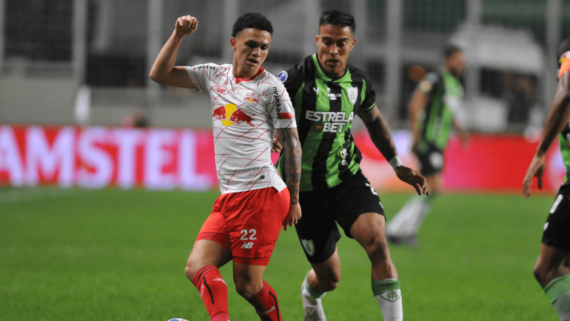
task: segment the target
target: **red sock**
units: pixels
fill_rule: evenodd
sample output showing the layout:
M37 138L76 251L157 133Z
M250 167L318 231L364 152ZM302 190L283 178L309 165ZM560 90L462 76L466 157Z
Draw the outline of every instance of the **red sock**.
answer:
M273 289L267 282L263 281L263 288L255 295L260 302L265 310L264 313L270 317L272 321L282 321L280 310L276 293Z
M193 282L200 294L212 321L229 321L228 304L228 293L227 286L220 274L218 270L215 266L205 266L198 271L194 277Z

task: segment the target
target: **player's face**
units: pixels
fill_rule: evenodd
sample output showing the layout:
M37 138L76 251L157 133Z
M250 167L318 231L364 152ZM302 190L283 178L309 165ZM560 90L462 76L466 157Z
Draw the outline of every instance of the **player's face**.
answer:
M453 74L455 77L459 77L463 76L464 71L465 67L465 56L463 52L461 51L456 51L455 53L448 58L448 68L449 72Z
M347 25L346 27L334 25L327 24L320 26L319 33L316 37L316 41L318 49L318 58L322 69L332 78L340 78L345 72L350 51L353 49L356 42L356 38L353 38L352 30Z
M250 73L254 74L257 73L262 64L265 60L268 54L271 40L271 33L261 30L253 28L249 28L238 32L235 38L231 38L230 42L234 51L234 68L235 68L249 75Z

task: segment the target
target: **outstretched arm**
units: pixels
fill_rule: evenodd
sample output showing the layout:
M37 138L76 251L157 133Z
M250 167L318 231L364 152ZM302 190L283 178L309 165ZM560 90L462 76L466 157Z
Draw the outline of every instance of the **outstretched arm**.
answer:
M196 85L191 82L185 67L175 66L175 62L180 45L185 37L196 31L198 26L198 22L196 18L188 15L177 19L174 31L161 50L152 67L150 74L150 78L156 82L162 84L185 88L192 88L197 89Z
M551 105L550 110L543 131L542 137L534 157L526 173L523 183L523 192L525 197L530 197L531 193L530 187L532 183L533 178L537 176L538 188L542 189L542 177L545 167L545 157L548 150L556 137L562 130L569 121L570 115L570 72L565 72L559 79L556 93Z
M413 186L416 190L418 195L425 194L429 195L426 178L409 168L404 166L400 161L397 152L390 130L379 109L375 106L370 111L359 111L358 114L365 124L368 130L371 139L377 148L393 167L399 179Z
M286 182L290 193L290 208L288 217L284 221L283 225L285 229L296 224L302 215L299 203L299 189L301 173L301 159L302 155L301 146L298 135L297 128L278 128L277 133L278 137L283 147Z

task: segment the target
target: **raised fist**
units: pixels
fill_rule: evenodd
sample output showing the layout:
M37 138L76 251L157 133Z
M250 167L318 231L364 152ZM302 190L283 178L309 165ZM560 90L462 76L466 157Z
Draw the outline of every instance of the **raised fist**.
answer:
M198 21L196 18L189 15L186 15L181 17L177 19L175 27L175 32L181 36L186 36L191 34L197 30L198 26Z

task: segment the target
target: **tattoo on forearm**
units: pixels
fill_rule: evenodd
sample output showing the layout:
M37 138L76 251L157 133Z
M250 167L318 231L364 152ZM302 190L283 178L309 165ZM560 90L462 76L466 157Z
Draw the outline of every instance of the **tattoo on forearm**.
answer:
M277 132L283 148L284 155L286 179L291 198L291 204L295 204L299 202L299 189L301 173L301 161L302 155L301 146L296 129L282 129Z
M369 122L365 122L371 139L377 148L388 161L397 155L396 147L392 138L391 132L388 125L379 111L375 111L377 112L372 112L372 116Z

